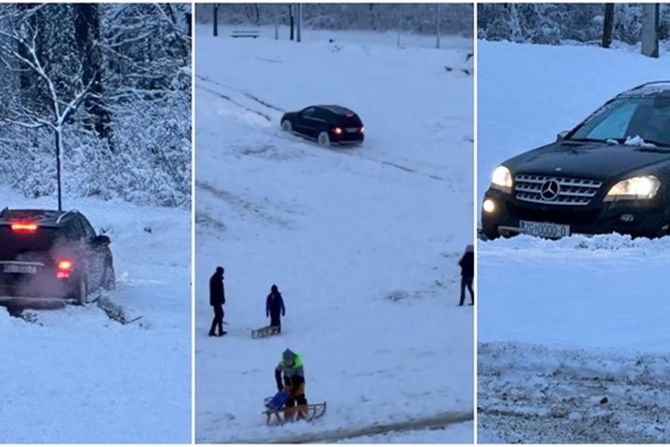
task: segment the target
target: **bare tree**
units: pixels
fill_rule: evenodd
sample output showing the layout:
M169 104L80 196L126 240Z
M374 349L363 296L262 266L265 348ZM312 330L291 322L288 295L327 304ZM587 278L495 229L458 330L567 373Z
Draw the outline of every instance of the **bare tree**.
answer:
M0 60L11 72L27 69L37 77L37 86L48 102L49 107L45 110L38 106L27 106L18 101L12 102L2 120L12 125L34 129L44 127L53 132L55 147L58 197L58 209L62 211L62 181L63 129L68 120L89 96L97 77L96 73L89 73L89 79L84 83L85 62L79 58L69 58L69 76L65 77L61 75L57 81L47 67L41 56L37 46L39 35L39 28L25 20L16 24L12 32L0 31L0 53Z
M439 49L440 47L440 4L436 2L435 6L435 10L436 30L436 48Z

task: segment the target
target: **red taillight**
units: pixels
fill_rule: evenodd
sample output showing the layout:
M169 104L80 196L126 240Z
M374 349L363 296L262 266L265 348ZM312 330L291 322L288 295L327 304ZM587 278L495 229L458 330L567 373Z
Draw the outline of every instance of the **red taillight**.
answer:
M15 222L11 223L11 229L16 232L32 232L36 231L37 227L38 227L36 223L30 222Z
M62 259L57 262L57 270L56 277L59 279L69 278L72 270L73 265L72 261L66 259Z
M335 127L334 129L333 127L333 132L338 135L342 133L342 129L339 127Z

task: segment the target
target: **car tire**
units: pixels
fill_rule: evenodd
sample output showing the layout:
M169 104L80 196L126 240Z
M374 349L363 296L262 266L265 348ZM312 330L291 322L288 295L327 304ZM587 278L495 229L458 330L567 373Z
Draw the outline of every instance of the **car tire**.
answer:
M317 140L318 144L322 146L326 147L331 145L330 137L328 133L329 132L322 131L324 132L319 133Z
M283 120L281 124L282 129L287 132L292 132L292 125L290 121L288 120Z
M102 288L105 290L114 290L116 281L114 268L110 265L105 267L103 279Z
M85 276L86 275L82 275L79 280L77 284L77 288L74 293L74 297L78 305L86 306L88 299L88 289L87 280Z

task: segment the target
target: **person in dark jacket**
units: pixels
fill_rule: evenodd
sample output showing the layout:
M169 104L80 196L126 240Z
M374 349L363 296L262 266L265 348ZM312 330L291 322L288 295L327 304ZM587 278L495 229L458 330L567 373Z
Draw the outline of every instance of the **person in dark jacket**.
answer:
M224 267L217 267L215 272L210 279L209 287L210 289L210 304L213 308L214 312L214 316L211 327L209 332L209 336L221 336L226 334L227 332L223 331L223 323L224 313L223 306L225 303L225 294L223 278L224 272ZM214 332L218 327L218 333Z
M471 301L470 305L474 305L474 294L473 290L474 270L474 249L473 245L467 245L465 252L459 262L461 269L461 290L459 306L463 306L465 298L465 289L467 288L471 297Z
M285 308L283 299L281 294L279 291L277 286L273 284L271 288L271 291L266 300L266 316L271 318L270 326L277 327L278 329L278 333L281 333L281 317L285 315Z
M287 395L286 406L288 409L285 413L288 419L293 419L296 409L298 412L298 419L304 418L306 414L305 407L308 403L305 394L305 378L302 359L300 355L287 348L282 354L282 358L275 369L275 378L278 391L286 391Z

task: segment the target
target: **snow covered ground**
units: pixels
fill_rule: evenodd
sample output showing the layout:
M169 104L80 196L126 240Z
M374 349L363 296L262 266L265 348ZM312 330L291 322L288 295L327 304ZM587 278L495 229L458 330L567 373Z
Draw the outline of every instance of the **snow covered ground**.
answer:
M575 236L557 241L538 240L527 236L479 243L478 266L480 301L478 311L478 407L478 442L581 443L636 442L670 443L670 344L666 335L670 304L664 291L663 272L670 268L667 255L670 239L651 240L615 235L589 237ZM670 59L666 56L654 61L627 50L608 50L582 46L558 47L479 42L479 193L480 201L492 170L505 159L553 140L557 132L571 128L613 95L644 82L668 78Z
M196 442L268 441L341 430L346 431L449 412L471 412L473 404L473 309L456 307L459 275L457 263L465 245L472 242L472 77L463 71L472 68L466 54L472 50L456 37L450 49L432 50L427 37L422 44L397 48L394 41L372 33L305 31L303 44L273 39L272 30L263 27L260 39L230 39L230 27L213 39L210 27L197 28L196 277ZM366 142L359 148L329 150L279 130L281 113L320 103L335 103L355 109L366 125ZM304 357L309 402L328 401L328 411L320 421L267 428L261 415L263 398L275 392L273 372L283 350L289 347ZM441 429L382 434L359 442L472 442L472 421ZM208 302L208 280L217 265L225 266L227 336L220 338L207 337L212 312ZM273 282L282 290L287 307L282 336L252 341L250 330L267 324L264 311L265 298Z
M126 326L109 319L103 310L92 303L85 307L71 306L56 310L25 310L23 319L11 317L0 307L0 339L4 340L0 354L0 422L0 443L189 443L191 438L191 376L190 211L136 206L121 202L82 200L72 203L66 201L65 206L83 211L98 231L104 227L111 239L117 278L117 290L104 293L104 297L123 310L129 319L141 318ZM2 206L54 208L54 199L28 200L6 188L1 188Z

